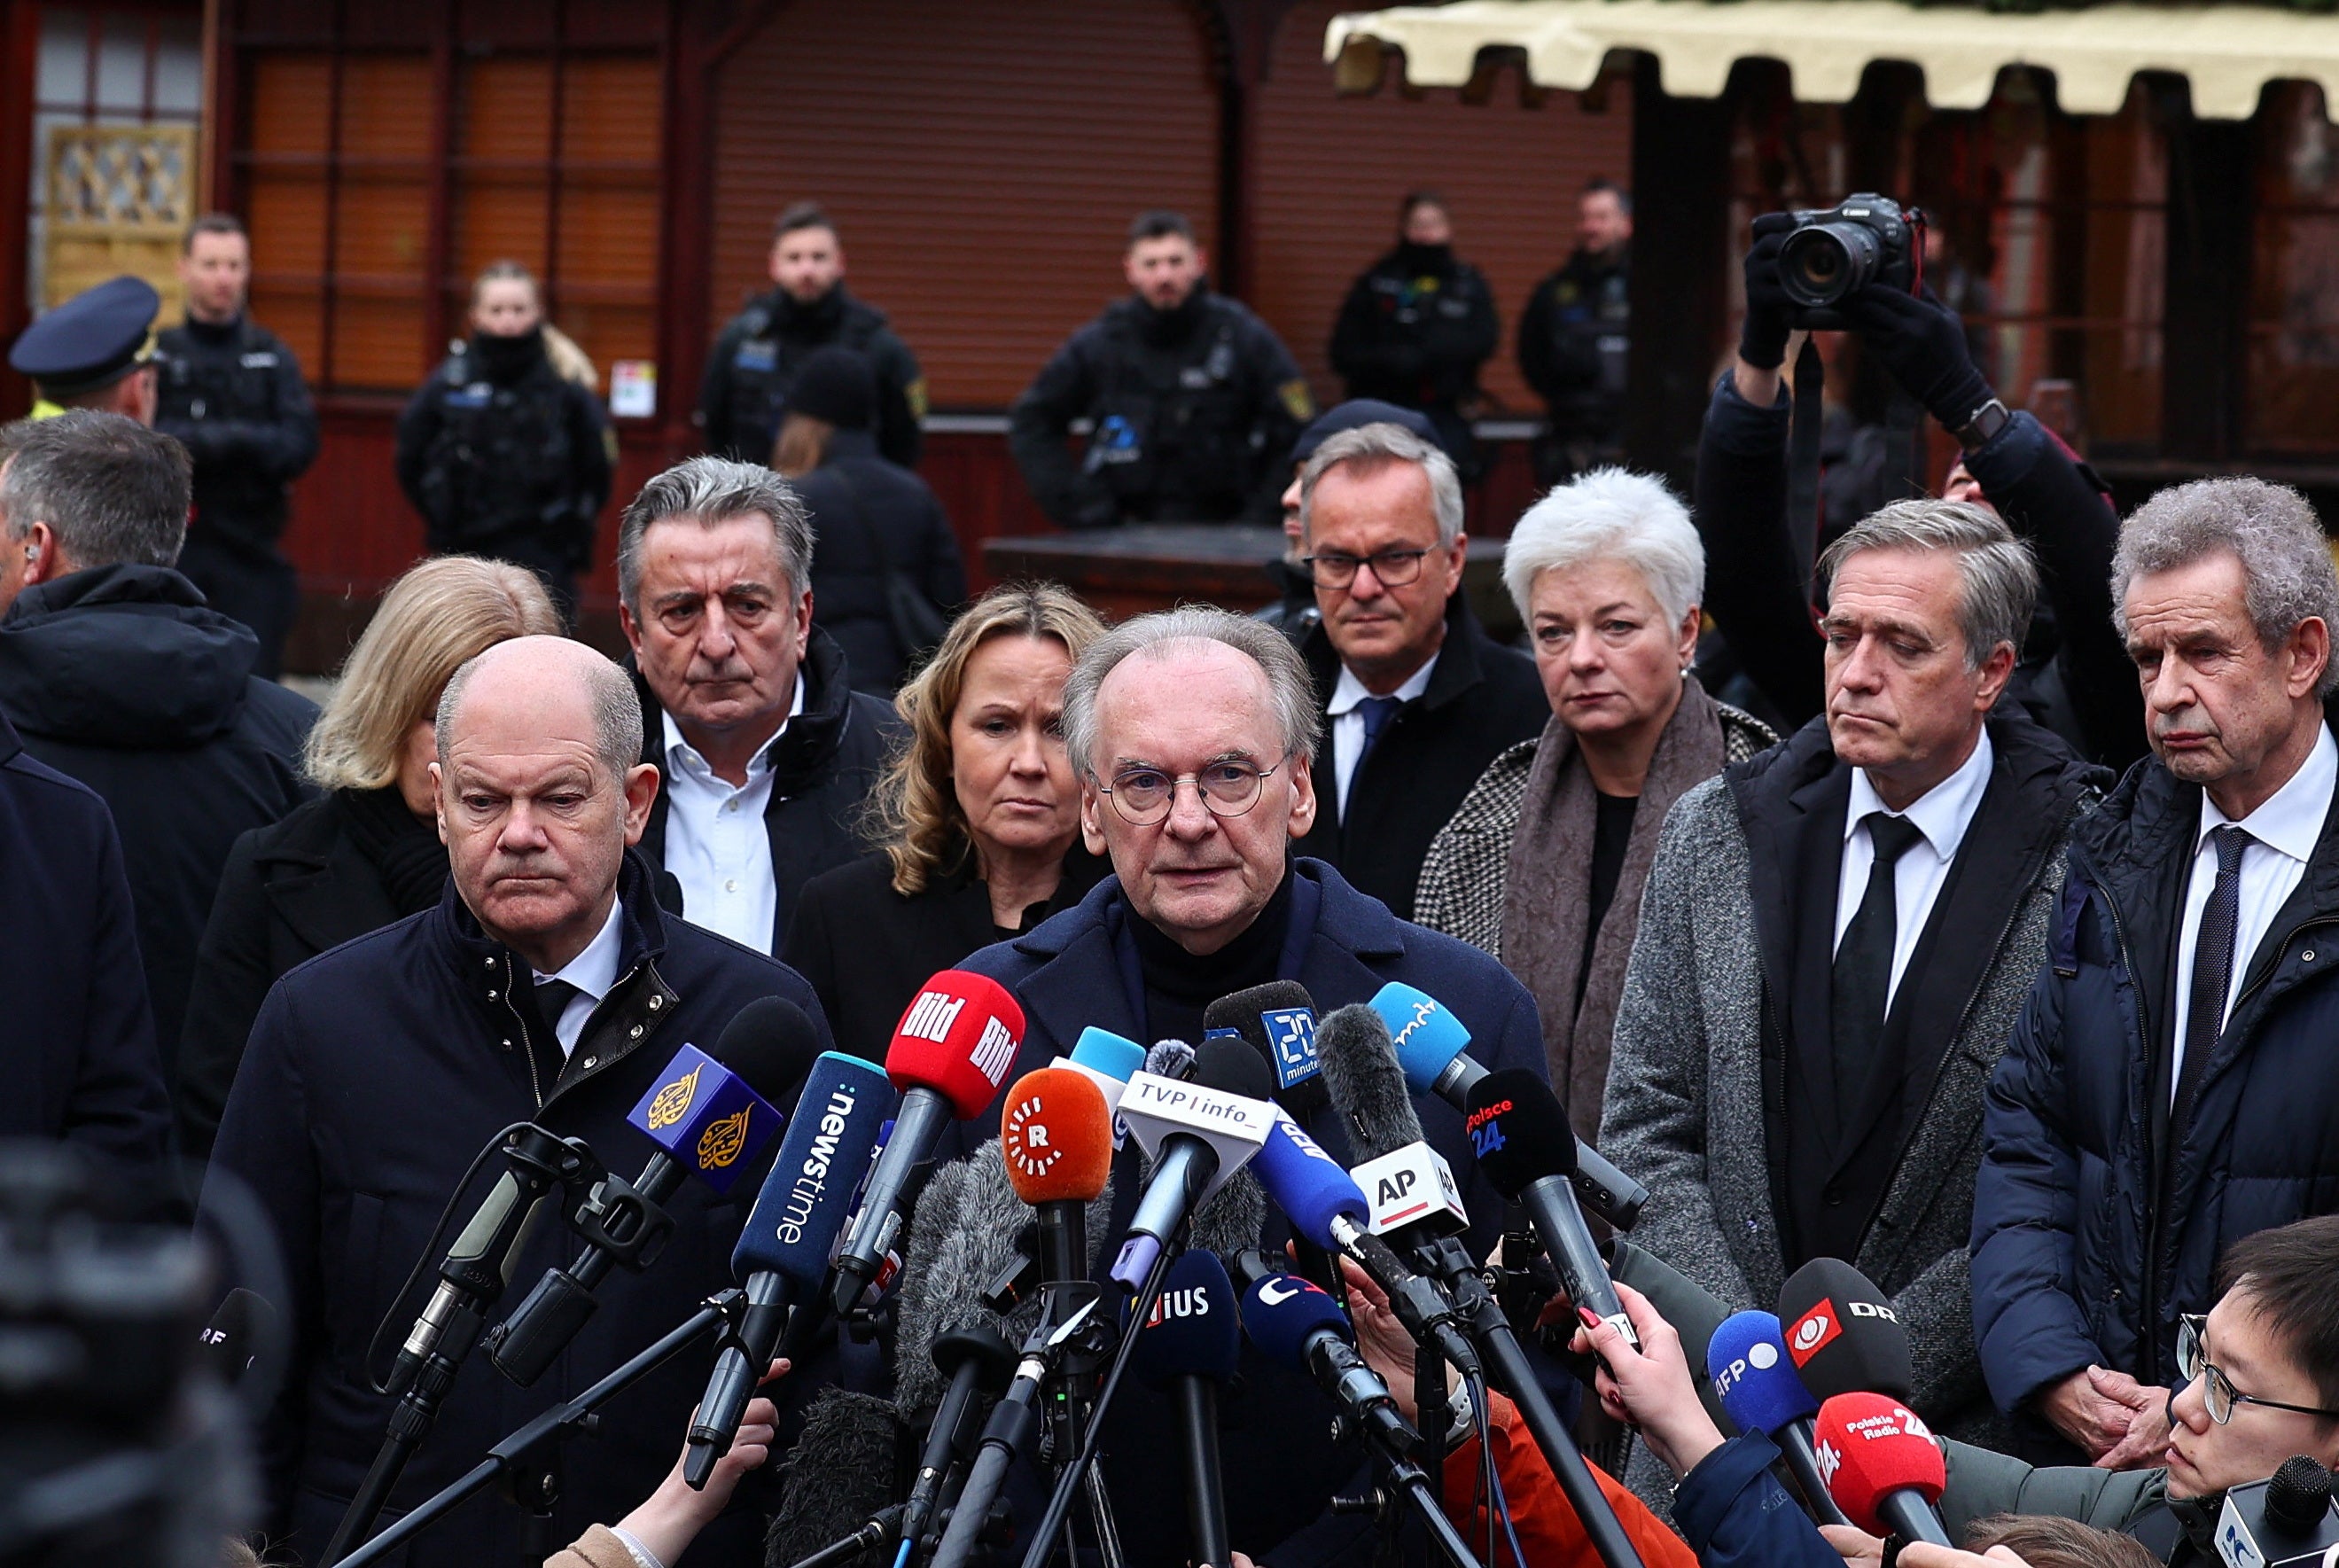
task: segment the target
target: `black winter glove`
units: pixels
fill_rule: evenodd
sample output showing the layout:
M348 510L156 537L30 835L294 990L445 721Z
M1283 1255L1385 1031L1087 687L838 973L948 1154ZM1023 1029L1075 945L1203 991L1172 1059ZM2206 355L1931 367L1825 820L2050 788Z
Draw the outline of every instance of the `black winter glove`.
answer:
M1866 350L1875 354L1896 382L1921 403L1945 427L1953 431L1964 426L1975 411L1994 395L1987 380L1972 361L1962 322L1957 313L1941 303L1927 286L1918 296L1884 284L1872 284L1846 298L1840 309Z
M1794 308L1781 282L1778 259L1785 238L1796 226L1792 214L1781 212L1757 216L1752 225L1753 242L1743 262L1746 307L1739 351L1740 357L1757 369L1774 370L1783 362L1786 345L1791 333Z

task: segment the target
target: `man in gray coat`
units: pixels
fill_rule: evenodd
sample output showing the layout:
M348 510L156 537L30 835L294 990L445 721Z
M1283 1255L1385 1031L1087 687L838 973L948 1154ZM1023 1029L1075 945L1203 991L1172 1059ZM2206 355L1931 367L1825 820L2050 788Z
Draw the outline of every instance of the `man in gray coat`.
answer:
M1962 503L1911 499L1885 508L1840 538L1823 556L1826 712L1785 742L1684 794L1669 815L1648 883L1615 1028L1600 1148L1652 1192L1633 1239L1734 1308L1773 1307L1785 1277L1814 1257L1849 1259L1887 1291L1917 1353L1913 1404L1939 1430L1985 1437L1995 1420L1972 1346L1966 1243L1985 1086L2044 954L2071 822L2096 797L2103 776L2015 708L1994 714L2030 616L2038 575L2028 550L1994 515ZM1663 1494L1653 1466L1635 1486Z

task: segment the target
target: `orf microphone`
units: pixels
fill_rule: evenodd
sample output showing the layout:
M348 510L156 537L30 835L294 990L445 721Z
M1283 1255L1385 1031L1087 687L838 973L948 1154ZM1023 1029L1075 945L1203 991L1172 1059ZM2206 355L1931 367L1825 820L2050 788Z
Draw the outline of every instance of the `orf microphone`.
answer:
M721 1340L713 1374L689 1431L685 1475L692 1488L700 1490L735 1438L746 1405L764 1379L792 1303L804 1302L818 1289L854 1195L872 1162L880 1127L897 1103L893 1090L875 1066L843 1053L824 1052L815 1060L774 1165L734 1251L733 1272L745 1287L745 1315Z
M1810 1260L1788 1278L1781 1289L1778 1314L1784 1343L1802 1385L1821 1402L1841 1394L1861 1391L1906 1400L1911 1392L1912 1365L1906 1335L1885 1294L1851 1266L1831 1257Z
M1507 1069L1482 1076L1469 1090L1466 1126L1480 1166L1498 1190L1527 1209L1573 1303L1614 1324L1627 1342L1637 1347L1639 1342L1587 1227L1571 1181L1577 1147L1565 1114L1547 1085L1528 1070Z
M1898 1535L1946 1547L1954 1546L1934 1507L1946 1484L1944 1458L1927 1425L1900 1401L1880 1395L1854 1393L1830 1397L1821 1407L1816 1425L1816 1464L1831 1496L1854 1525L1875 1535Z
M1218 1440L1217 1390L1234 1376L1239 1355L1240 1333L1237 1299L1227 1270L1214 1252L1193 1247L1181 1255L1170 1267L1162 1291L1131 1347L1130 1368L1148 1384L1169 1394L1177 1406L1193 1563L1216 1565L1229 1563L1227 1514Z
M1768 1433L1778 1445L1810 1507L1821 1524L1849 1524L1833 1502L1817 1466L1812 1440L1812 1421L1820 1406L1795 1373L1787 1355L1777 1317L1768 1312L1747 1310L1733 1315L1716 1328L1708 1344L1706 1368L1726 1413L1741 1431Z
M988 977L960 970L944 970L932 976L900 1020L887 1054L886 1074L903 1097L894 1129L871 1173L866 1197L844 1250L836 1257L835 1307L841 1314L851 1307L874 1277L901 1222L901 1197L913 1169L929 1158L947 1122L976 1118L992 1103L1018 1054L1025 1024L1023 1011L1008 991Z
M1314 1001L1306 988L1294 981L1278 980L1226 995L1208 1004L1202 1018L1206 1035L1231 1034L1245 1040L1266 1060L1275 1077L1275 1099L1294 1115L1305 1118L1326 1102L1316 1043L1317 1021Z
M1204 1040L1196 1050L1196 1079L1189 1082L1142 1073L1133 1076L1121 1102L1121 1118L1153 1160L1153 1170L1130 1224L1129 1238L1110 1272L1111 1279L1138 1292L1182 1223L1258 1152L1275 1109L1268 1101L1269 1070L1246 1042L1223 1038Z

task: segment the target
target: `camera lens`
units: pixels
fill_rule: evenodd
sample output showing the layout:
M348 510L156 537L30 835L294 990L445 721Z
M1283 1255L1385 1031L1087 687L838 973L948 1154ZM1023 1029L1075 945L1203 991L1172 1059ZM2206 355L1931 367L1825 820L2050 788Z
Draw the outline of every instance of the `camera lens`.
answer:
M1876 278L1882 260L1877 233L1866 225L1850 222L1815 222L1797 229L1783 242L1779 255L1780 283L1791 301L1804 308L1831 308Z

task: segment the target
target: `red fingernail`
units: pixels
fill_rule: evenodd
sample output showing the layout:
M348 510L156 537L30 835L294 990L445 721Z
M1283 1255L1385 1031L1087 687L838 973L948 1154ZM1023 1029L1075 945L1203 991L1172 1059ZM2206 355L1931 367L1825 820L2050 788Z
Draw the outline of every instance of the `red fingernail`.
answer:
M1596 1329L1604 1321L1594 1311L1585 1307L1579 1307L1577 1310L1580 1317L1587 1327Z

